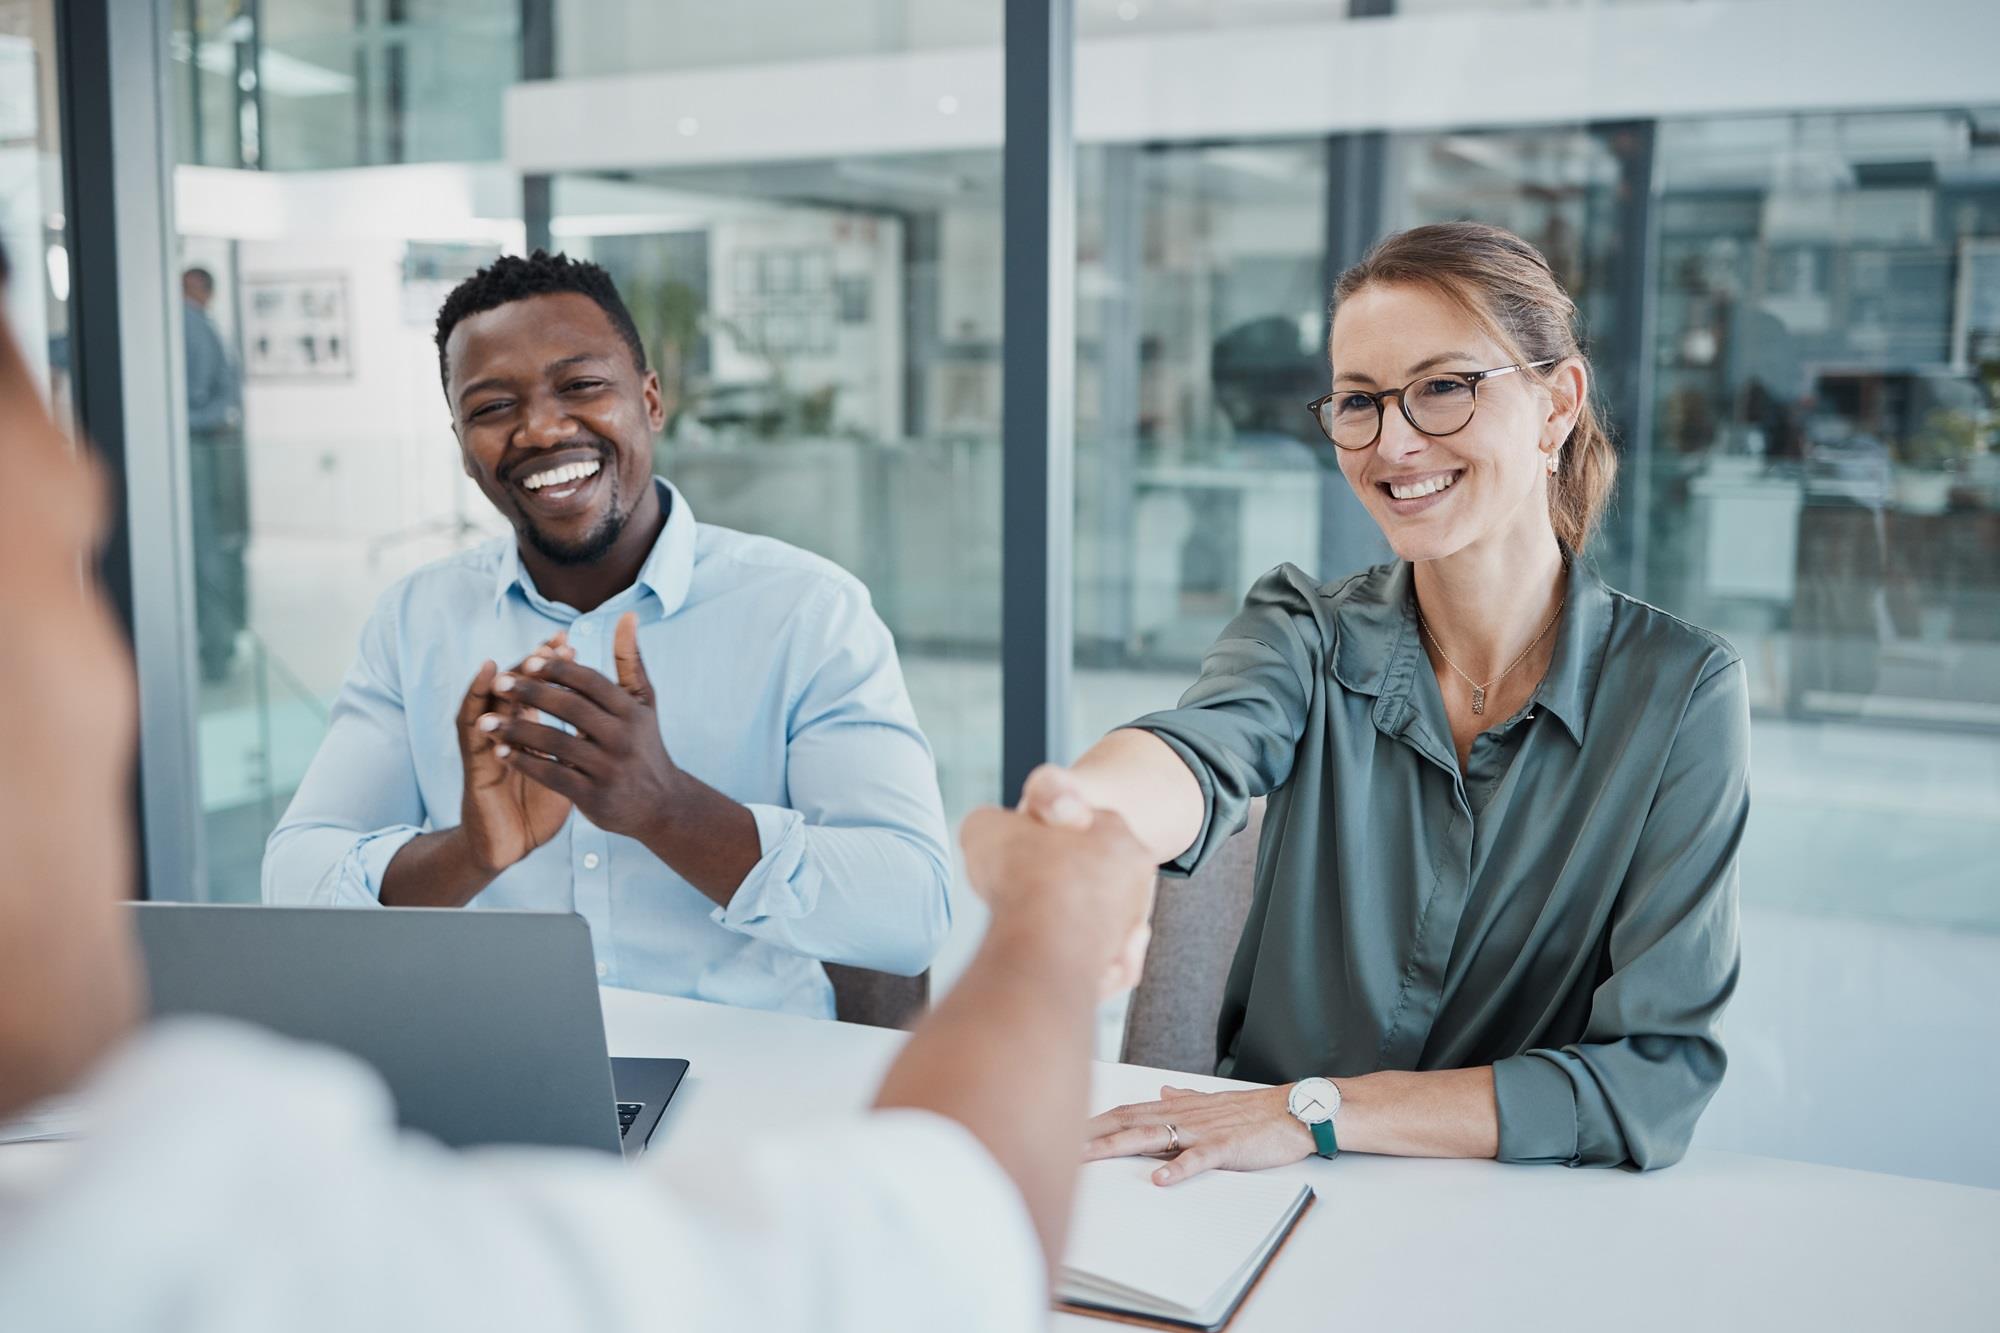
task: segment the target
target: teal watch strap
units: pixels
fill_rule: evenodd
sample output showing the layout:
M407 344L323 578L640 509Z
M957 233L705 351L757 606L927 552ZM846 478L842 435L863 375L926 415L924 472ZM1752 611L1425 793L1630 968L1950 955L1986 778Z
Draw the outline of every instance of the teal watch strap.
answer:
M1318 1155L1327 1159L1336 1158L1339 1152L1332 1119L1311 1124L1310 1128L1314 1138Z

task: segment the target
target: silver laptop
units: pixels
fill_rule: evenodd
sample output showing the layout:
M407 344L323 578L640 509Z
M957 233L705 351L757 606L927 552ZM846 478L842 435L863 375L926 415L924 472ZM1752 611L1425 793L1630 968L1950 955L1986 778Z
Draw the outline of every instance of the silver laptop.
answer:
M342 1048L373 1066L389 1084L402 1124L453 1146L528 1144L590 1148L633 1156L643 1150L688 1067L684 1060L608 1058L588 925L572 914L448 909L296 908L145 903L132 905L156 1014L211 1014L243 1020L289 1036Z

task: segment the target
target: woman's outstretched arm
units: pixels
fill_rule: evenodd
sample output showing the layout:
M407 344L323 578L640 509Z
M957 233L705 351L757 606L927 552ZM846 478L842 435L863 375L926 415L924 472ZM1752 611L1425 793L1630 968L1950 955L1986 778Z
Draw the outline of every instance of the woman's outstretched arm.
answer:
M1046 823L1082 828L1090 825L1093 809L1117 813L1156 863L1166 863L1182 855L1199 835L1204 815L1203 794L1189 766L1158 736L1141 730L1119 729L1107 735L1069 767L1046 764L1034 769L1024 785L1020 808Z

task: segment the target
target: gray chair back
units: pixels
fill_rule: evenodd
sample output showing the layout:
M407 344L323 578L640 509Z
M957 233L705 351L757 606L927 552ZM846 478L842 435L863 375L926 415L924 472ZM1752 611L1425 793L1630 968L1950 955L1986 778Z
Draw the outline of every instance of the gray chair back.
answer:
M1253 801L1245 828L1232 837L1195 875L1185 879L1160 878L1152 918L1152 935L1143 971L1127 1010L1121 1059L1126 1063L1197 1074L1214 1074L1217 1059L1216 1030L1225 983L1251 905L1264 801Z
M837 1020L888 1028L909 1029L922 1016L929 999L929 972L906 976L829 963L825 967L834 989Z

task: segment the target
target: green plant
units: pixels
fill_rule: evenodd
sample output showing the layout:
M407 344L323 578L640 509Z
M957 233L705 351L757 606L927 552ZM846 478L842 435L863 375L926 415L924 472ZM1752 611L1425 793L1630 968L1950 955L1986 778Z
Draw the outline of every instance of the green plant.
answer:
M625 293L631 315L660 379L669 435L689 396L686 367L691 349L704 330L707 314L702 296L690 285L671 278L641 280L627 286Z
M1987 413L1976 414L1940 408L1927 413L1919 429L1901 443L1898 452L1900 461L1915 467L1944 471L1983 451L1990 428Z

